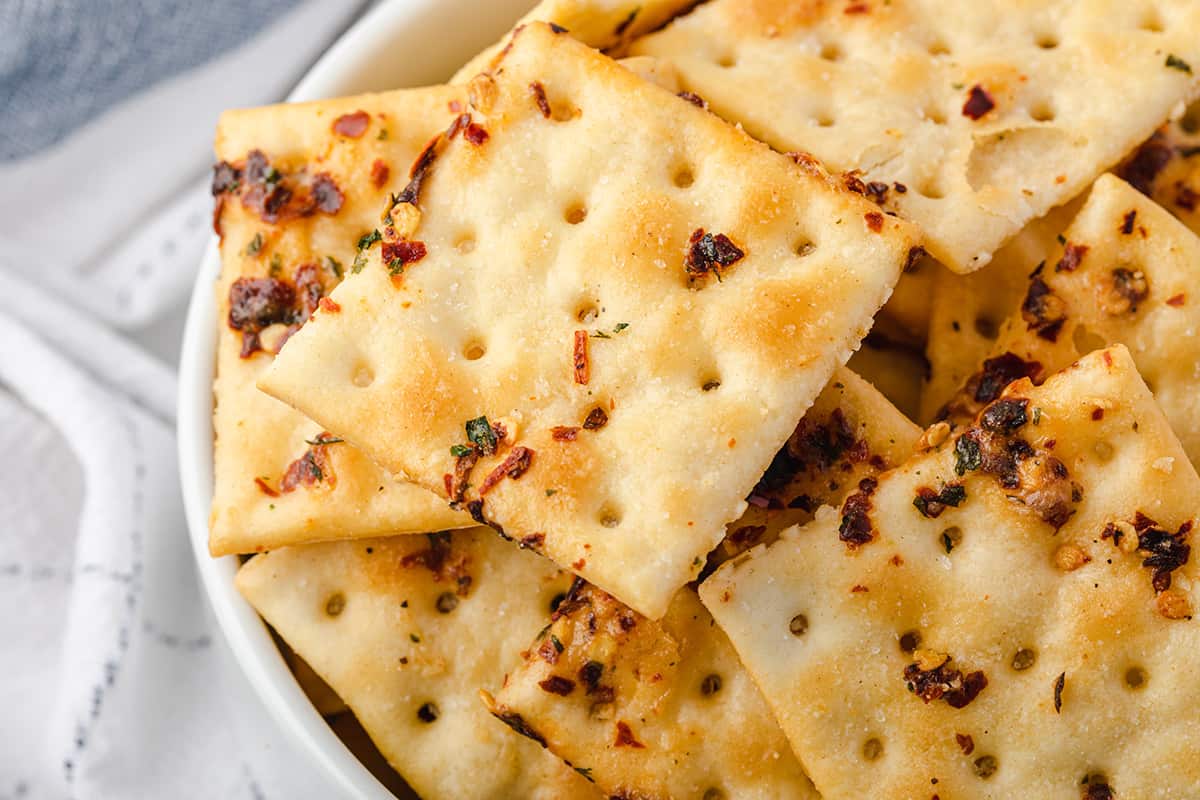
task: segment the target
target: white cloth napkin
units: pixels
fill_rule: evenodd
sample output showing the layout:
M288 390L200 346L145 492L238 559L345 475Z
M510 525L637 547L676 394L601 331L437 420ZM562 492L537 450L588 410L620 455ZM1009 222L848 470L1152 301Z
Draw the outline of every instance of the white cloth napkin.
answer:
M223 107L276 101L355 15L362 2L275 2L274 21L232 49L124 99L51 147L0 166L0 424L0 798L330 798L334 791L293 749L234 665L198 584L182 513L174 440L175 379L172 366L185 298L211 227L207 175L215 117ZM10 37L12 14L52 12L57 0L23 1L0 11L0 35ZM0 48L0 91L11 68ZM95 1L100 15L112 3Z

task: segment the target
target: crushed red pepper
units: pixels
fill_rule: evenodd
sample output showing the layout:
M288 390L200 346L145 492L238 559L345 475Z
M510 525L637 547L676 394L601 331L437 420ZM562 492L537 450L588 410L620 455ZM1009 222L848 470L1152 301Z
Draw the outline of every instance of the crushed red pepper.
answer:
M481 497L487 493L506 477L513 480L519 479L530 468L535 452L525 446L515 446L508 454L503 462L487 475L480 487L478 493Z
M689 283L692 284L712 273L720 282L724 270L741 260L745 256L745 252L723 233L709 234L702 228L698 228L690 235L685 263L685 269L689 278Z
M539 81L534 81L529 84L529 89L540 112L544 118L550 118L552 111L543 84Z
M354 112L342 115L335 119L331 127L335 134L349 138L360 138L366 131L370 122L370 117L367 112L359 110Z
M381 159L376 158L373 162L370 173L370 178L373 185L377 188L382 188L386 183L390 175L390 167Z
M328 452L328 446L342 441L326 433L321 433L310 445L304 454L289 465L280 482L281 493L290 493L300 486L311 487L321 482L331 488L336 487L336 478Z
M988 92L980 85L976 84L969 89L968 97L962 108L962 114L973 120L978 120L995 108L995 102Z
M616 737L614 742L614 746L619 747L627 746L637 749L644 749L645 745L636 739L628 723L619 720L616 724Z
M1065 243L1063 254L1055 267L1055 272L1071 272L1077 269L1090 248L1086 245L1081 244Z
M842 519L839 528L839 539L845 543L848 549L852 551L874 539L875 533L869 514L872 509L871 497L878 485L878 481L870 477L861 480L857 491L847 497L842 506Z
M903 676L909 691L915 694L927 703L941 699L953 708L960 709L972 702L989 684L984 672L978 670L964 674L961 670L950 666L950 660L948 659L933 669L923 670L917 662L904 667Z
M586 330L575 330L573 340L573 363L575 384L588 385L590 374L588 334Z

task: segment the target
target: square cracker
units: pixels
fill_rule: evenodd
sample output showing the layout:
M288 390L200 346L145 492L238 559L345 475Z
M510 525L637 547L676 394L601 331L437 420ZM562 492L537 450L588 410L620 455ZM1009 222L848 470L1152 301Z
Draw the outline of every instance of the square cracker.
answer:
M674 17L696 4L699 0L542 0L517 23L517 27L534 22L552 23L566 29L571 36L587 45L613 55L620 53L630 41L657 29ZM506 38L477 55L457 71L450 83L465 83L478 74L487 70L491 63L502 50Z
M1200 464L1200 347L1197 337L1200 321L1200 239L1171 214L1115 176L1107 174L1095 183L1088 199L1042 267L1026 281L1025 299L1017 301L989 355L995 358L1016 356L1036 381L1105 342L1125 344L1193 464ZM987 383L998 389L1004 382L991 379L986 368L948 403L952 420L975 413Z
M728 635L771 705L816 786L825 797L985 798L1190 797L1200 778L1195 708L1200 701L1200 628L1192 617L1200 572L1188 553L1200 482L1123 346L1097 352L1036 388L1027 381L1015 382L983 418L998 434L973 428L880 478L873 491L850 496L839 514L828 508L811 525L787 532L775 545L728 564L700 587L701 598ZM1015 488L1002 488L999 475L979 469L957 472L959 440L979 435L986 459L1025 441L1032 454L1019 462ZM966 495L955 505L915 507L922 488L944 495L946 486L961 486ZM1064 521L1048 511L1060 500L1073 512ZM1025 422L1011 412L1027 399Z
M1054 253L1058 238L1082 206L1083 198L1077 198L1030 223L1001 249L987 266L969 275L958 275L945 270L939 270L930 292L928 338L925 351L930 370L922 388L918 422L928 424L938 419L947 403L990 353L1005 321L1019 304L1027 288L1029 273Z
M219 328L214 423L216 437L210 549L214 555L249 552L308 541L455 528L470 524L468 516L450 511L431 492L395 481L348 444L311 446L323 429L292 409L256 390L255 382L273 359L271 349L286 329L277 323L260 334L265 348L242 358L243 333L229 326L231 289L238 280L276 280L293 291L303 265L315 295L328 290L353 266L358 238L375 227L389 195L407 184L409 166L426 141L446 124L452 103L466 102L463 90L441 87L225 112L219 122L216 140L217 159L243 172L251 153L258 150L279 176L273 190L293 192L290 199L264 220L265 183L241 175L236 188L218 194L214 223L221 236L222 269L216 287ZM332 214L305 204L319 175L328 175L341 194L340 206ZM308 457L311 449L322 479L282 492L281 483L290 466ZM333 193L327 207L340 205ZM334 131L339 119L346 136Z
M497 697L485 696L493 715L540 742L593 781L606 797L653 798L757 798L817 800L817 795L760 693L729 642L690 587L677 593L662 621L647 620L606 593L579 580L526 653L523 665L507 678Z
M384 756L423 798L540 798L598 798L593 786L536 745L517 736L488 714L477 694L517 661L517 651L535 636L553 600L569 588L571 577L548 561L500 540L490 529L471 529L452 533L324 543L280 549L250 559L235 579L239 590L277 632L347 702Z
M258 385L358 445L384 467L450 497L510 536L543 552L650 617L662 617L673 592L696 575L727 524L742 513L745 497L837 366L846 360L915 248L911 229L840 186L810 161L790 159L544 24L523 27L494 73L473 84L474 104L429 151L428 168L395 207L370 265L334 291L339 314L319 314L291 340Z
M814 791L766 704L728 642L690 586L677 593L662 621L648 620L604 592L580 581L524 656L524 661L489 703L493 713L544 742L550 750L588 774L607 795L637 797L816 798ZM758 543L773 541L782 527L810 519L817 504L838 501L861 480L906 460L921 432L863 380L843 367L813 404L755 492L744 517L730 525L725 542L709 556L711 566ZM622 721L639 747L617 737Z
M1181 65L1200 67L1200 4L1183 0L714 0L631 46L630 52L673 60L685 87L703 96L714 110L779 149L809 151L833 169L851 171L887 207L920 224L928 233L930 253L956 272L969 272L986 264L994 252L1030 221L1076 195L1153 132L1177 103L1194 95L1197 79Z

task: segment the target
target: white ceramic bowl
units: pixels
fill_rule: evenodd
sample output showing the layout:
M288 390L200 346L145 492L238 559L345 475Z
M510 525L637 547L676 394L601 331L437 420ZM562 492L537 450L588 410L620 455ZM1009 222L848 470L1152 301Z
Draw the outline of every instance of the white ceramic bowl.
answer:
M214 377L217 325L213 286L220 267L215 236L201 263L190 303L181 354L178 407L178 456L188 525L198 568L216 618L240 666L266 706L309 762L317 764L346 797L386 800L392 796L342 743L308 700L282 658L263 622L235 590L233 580L238 564L236 557L211 558L207 551L208 523L213 482L212 382ZM287 99L297 101L437 83L446 79L455 69L500 36L532 5L532 0L383 0L346 32L307 73Z

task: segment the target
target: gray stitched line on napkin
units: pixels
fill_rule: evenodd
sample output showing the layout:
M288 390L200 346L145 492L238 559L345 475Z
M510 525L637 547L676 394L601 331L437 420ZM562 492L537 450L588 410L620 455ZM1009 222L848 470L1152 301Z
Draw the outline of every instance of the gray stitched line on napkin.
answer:
M0 105L4 119L0 129L0 162L26 157L57 142L96 115L154 83L199 65L255 36L261 29L301 0L1 0L0 5Z

